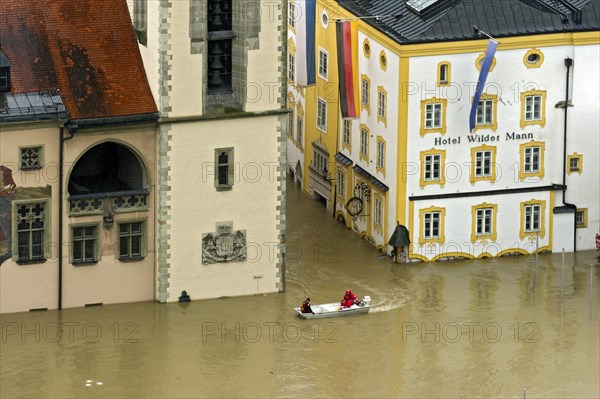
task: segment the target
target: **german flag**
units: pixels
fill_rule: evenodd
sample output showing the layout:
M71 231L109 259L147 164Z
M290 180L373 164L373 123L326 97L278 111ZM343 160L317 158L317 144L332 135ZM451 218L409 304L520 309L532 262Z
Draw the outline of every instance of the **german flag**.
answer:
M339 90L339 94L342 118L359 118L358 98L358 81L357 77L358 67L357 63L358 21L352 21L337 20L336 25L337 51Z

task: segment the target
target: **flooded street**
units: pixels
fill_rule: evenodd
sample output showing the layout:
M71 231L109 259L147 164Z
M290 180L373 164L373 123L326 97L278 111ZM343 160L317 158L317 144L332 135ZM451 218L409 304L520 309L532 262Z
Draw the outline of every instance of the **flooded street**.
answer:
M588 319L590 265L595 262L593 251L565 255L564 292L561 296L561 254L540 255L536 278L534 258L516 257L488 260L403 265L395 264L331 217L322 204L311 200L292 184L288 184L286 293L274 295L220 299L163 305L154 302L32 313L2 315L1 372L0 397L11 397L150 397L154 398L215 397L327 397L414 398L523 397L524 387L529 398L596 398L600 396L600 343L598 315L600 268L593 265L592 321ZM370 314L331 319L301 320L292 311L308 295L313 303L338 302L346 289L351 289L360 297L370 294L375 304Z

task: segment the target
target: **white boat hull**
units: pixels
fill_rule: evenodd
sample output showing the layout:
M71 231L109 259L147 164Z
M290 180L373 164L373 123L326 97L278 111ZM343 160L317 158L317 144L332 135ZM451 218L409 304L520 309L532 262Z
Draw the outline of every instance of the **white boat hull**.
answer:
M371 307L369 298L367 301L363 300L360 305L353 305L348 308L342 308L340 303L335 303L312 305L311 307L314 313L302 313L299 307L294 309L300 317L307 319L337 317L358 314L368 313Z

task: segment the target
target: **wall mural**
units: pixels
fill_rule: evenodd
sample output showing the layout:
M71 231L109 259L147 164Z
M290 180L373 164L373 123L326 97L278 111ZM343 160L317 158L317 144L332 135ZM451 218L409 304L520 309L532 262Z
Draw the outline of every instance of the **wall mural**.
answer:
M216 223L216 233L204 233L202 237L202 264L210 264L222 262L238 262L245 261L247 257L246 238L246 230L240 230L234 231L232 222Z
M11 205L12 199L16 190L16 185L12 177L12 170L5 166L0 165L0 266L7 259L11 258L11 212L12 208Z
M44 199L51 198L51 186L39 187L17 187L12 176L12 170L3 165L0 165L0 266L7 260L12 258L12 202L14 201Z

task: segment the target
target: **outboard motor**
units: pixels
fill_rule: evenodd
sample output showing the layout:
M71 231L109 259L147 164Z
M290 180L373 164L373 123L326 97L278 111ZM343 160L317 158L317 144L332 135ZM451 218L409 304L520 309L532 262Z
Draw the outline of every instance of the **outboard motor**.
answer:
M361 307L365 306L370 304L371 300L371 297L369 296L364 296L360 304Z

